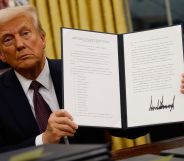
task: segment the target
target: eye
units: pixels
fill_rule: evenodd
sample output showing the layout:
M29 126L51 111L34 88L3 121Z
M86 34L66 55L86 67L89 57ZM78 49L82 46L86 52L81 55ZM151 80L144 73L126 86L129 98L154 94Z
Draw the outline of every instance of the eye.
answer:
M12 44L13 42L13 36L8 36L10 35L3 37L2 40L2 44L5 44L3 45L8 46Z
M26 39L30 37L31 36L31 32L27 30L21 32L21 36L25 38Z
M11 37L7 37L2 41L7 42L11 40Z

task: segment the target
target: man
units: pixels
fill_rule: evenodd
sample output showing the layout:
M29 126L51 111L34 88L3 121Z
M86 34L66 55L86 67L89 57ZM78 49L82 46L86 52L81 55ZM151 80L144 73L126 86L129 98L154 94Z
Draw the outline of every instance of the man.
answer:
M0 81L1 96L0 105L1 109L0 120L0 146L6 149L6 146L11 149L10 145L24 147L24 146L33 145L33 142L40 143L57 143L65 136L73 136L78 126L72 121L72 117L64 110L58 110L62 103L56 100L61 100L61 91L58 91L57 99L55 92L51 92L55 89L60 89L61 80L55 80L51 81L51 76L60 75L60 71L53 69L59 66L60 68L59 62L53 63L48 63L44 55L45 41L45 34L39 25L34 14L34 9L30 7L17 7L0 10L1 17L0 28L0 44L1 60L9 64L15 71L12 70L4 75L3 76ZM32 101L30 97L33 90L29 88L31 81L36 79L46 87L41 87L43 92L48 99L57 108L51 110L56 111L51 114L48 123L47 130L39 136L40 131L39 130L33 114L34 110ZM49 75L49 67L54 70L46 80L44 75ZM35 135L38 137L35 139ZM47 86L48 90L45 89Z
M66 111L62 109L62 96L61 61L54 60L56 61L47 60L44 54L45 42L45 34L40 25L34 8L30 6L24 6L20 7L14 7L0 10L0 59L4 62L10 65L12 69L4 74L0 78L0 106L1 110L0 115L0 152L11 150L28 146L44 144L64 142L67 136L71 143L100 143L105 142L104 130L99 128L92 128L82 127L78 128L71 115ZM138 136L145 134L141 132ZM132 137L137 135L135 132ZM92 134L96 134L93 137Z

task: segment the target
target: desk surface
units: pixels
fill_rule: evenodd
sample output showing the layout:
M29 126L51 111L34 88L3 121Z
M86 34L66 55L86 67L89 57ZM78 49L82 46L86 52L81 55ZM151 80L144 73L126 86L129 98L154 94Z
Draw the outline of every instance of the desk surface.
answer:
M115 151L116 152L112 152L112 156L113 160L115 160L127 158L140 155L147 154L159 154L161 150L162 151L168 149L170 149L178 147L184 146L184 136L180 137L179 137L166 140L161 141L148 144L137 146L129 148L127 148Z

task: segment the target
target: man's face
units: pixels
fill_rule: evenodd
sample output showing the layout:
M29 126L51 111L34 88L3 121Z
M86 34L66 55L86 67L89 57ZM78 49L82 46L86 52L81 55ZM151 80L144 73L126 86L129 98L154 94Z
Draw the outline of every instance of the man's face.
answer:
M45 35L38 30L33 23L32 19L24 16L25 15L20 15L15 18L10 20L6 23L0 24L0 56L3 61L8 63L11 66L17 71L22 71L31 70L35 68L42 68L44 63L45 58L44 57L45 39ZM35 69L38 70L43 70L41 69Z

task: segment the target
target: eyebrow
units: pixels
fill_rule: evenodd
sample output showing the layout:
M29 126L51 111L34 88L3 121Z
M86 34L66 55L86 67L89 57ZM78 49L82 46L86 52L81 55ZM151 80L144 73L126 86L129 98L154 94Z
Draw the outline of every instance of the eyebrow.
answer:
M31 31L30 27L28 25L24 25L21 27L19 27L21 28L17 31L20 32L23 30L30 30ZM9 31L5 31L1 33L0 34L0 38L5 36L8 35L12 35L14 34L7 32Z

